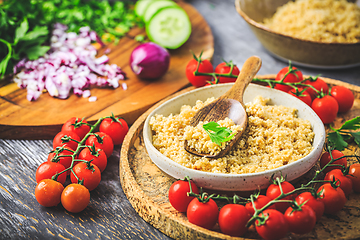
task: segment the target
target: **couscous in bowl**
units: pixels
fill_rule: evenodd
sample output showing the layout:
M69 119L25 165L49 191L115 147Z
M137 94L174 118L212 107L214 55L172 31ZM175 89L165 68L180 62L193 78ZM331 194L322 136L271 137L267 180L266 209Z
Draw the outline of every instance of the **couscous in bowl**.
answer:
M244 96L244 102L247 103L254 101L257 96L270 99L269 105L276 105L293 108L297 108L297 114L298 118L303 119L309 122L314 135L312 142L312 149L309 154L295 161L273 169L252 173L244 173L240 174L202 171L193 169L180 164L161 153L153 144L153 132L150 121L154 121L154 117L159 115L166 116L173 114L179 114L180 110L183 105L187 105L194 106L198 100L205 102L208 98L213 97L217 98L227 91L233 84L226 84L214 85L196 89L171 99L157 107L155 110L150 113L145 122L143 132L145 146L151 160L163 171L173 177L179 179L188 176L194 180L198 186L208 189L226 191L250 191L268 186L271 176L275 176L286 175L289 181L299 178L313 167L318 159L322 151L325 138L325 132L324 125L312 109L300 100L283 92L254 84L250 84L246 90Z

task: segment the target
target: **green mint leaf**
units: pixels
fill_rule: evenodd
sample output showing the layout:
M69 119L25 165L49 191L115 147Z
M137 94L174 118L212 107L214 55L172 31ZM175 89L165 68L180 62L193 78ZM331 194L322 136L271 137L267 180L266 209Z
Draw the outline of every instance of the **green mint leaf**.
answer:
M327 138L329 143L336 149L340 151L343 151L348 145L348 144L345 140L343 135L336 131L334 132L332 132L328 133Z
M214 122L210 122L208 123L203 125L203 129L207 132L211 140L211 141L220 146L222 142L226 142L231 140L234 136L234 135L230 129L225 127L220 127L220 125L218 123Z

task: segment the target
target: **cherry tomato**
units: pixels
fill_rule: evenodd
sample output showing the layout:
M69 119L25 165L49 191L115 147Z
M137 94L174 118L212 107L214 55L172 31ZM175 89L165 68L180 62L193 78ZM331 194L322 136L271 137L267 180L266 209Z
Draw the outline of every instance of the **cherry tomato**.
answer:
M35 197L39 204L45 207L51 207L56 206L60 203L62 191L64 190L64 186L60 183L54 180L50 179L42 179L37 185L35 189Z
M242 205L238 204L228 204L221 208L221 209L219 213L218 220L218 222L221 232L232 236L242 236L246 233L248 229L246 226L247 223L251 217L249 213L246 208Z
M113 152L114 146L113 142L110 136L103 132L97 132L93 134L92 134L88 137L86 141L86 145L91 146L95 145L95 148L103 149L107 157L109 157L111 156Z
M316 220L319 221L323 215L325 206L321 199L315 196L310 192L304 192L300 194L295 198L296 203L300 205L306 202L305 205L309 206L310 207L314 210L316 216Z
M83 139L86 134L90 131L90 127L91 126L87 125L87 121L83 119L75 117L72 117L63 124L61 131L71 131L78 135L80 139Z
M100 172L103 172L105 169L107 165L107 158L105 152L101 149L97 149L94 147L87 147L83 149L82 149L80 153L78 158L82 160L86 160L88 161L92 160L91 163L95 165L99 168Z
M308 92L301 88L298 88L297 91L295 89L291 89L291 90L287 92L291 95L294 96L299 99L306 103L309 106L311 106L312 100Z
M311 107L319 117L325 125L332 122L336 119L338 111L338 104L335 98L329 95L325 95L324 97L316 98L312 101Z
M267 217L267 218L263 224L260 224L260 221L258 220L255 221L255 227L257 232L263 239L268 240L275 240L280 239L286 236L289 230L289 227L287 222L283 214L277 210L273 209L267 209L258 215L261 217Z
M331 88L330 95L335 98L338 103L339 107L339 112L343 113L349 111L353 105L354 101L354 96L352 91L346 87L342 86L335 86Z
M90 201L90 192L85 186L78 184L73 183L66 186L61 195L61 202L64 208L68 211L73 213L77 213L83 211L88 205Z
M187 210L187 217L189 222L201 227L208 229L212 229L215 225L218 219L219 212L218 207L216 203L213 199L210 199L206 202L201 202L197 199L199 198L194 198L189 204Z
M127 133L129 129L128 125L124 119L113 116L109 118L105 118L100 124L99 128L100 132L103 132L110 136L112 140L114 145L118 145L122 143L124 139L124 138Z
M328 93L329 89L329 88L326 82L322 79L318 77L314 79L312 78L305 81L304 80L304 84L310 85L314 87L315 89L321 93L322 92L326 94ZM309 87L306 90L310 95L313 101L319 95L313 88Z
M345 195L345 196L349 196L352 191L353 187L352 180L348 177L349 175L344 176L342 170L338 169L334 169L330 171L325 175L324 180L332 181L334 181L332 180L339 181L339 186L343 191Z
M78 145L78 142L81 140L79 136L75 133L71 131L61 131L54 137L53 142L53 146L54 150L56 147L61 147L65 145L69 147L71 149L76 150ZM62 140L63 137L68 138L70 139L68 140Z
M265 206L268 203L272 200L268 196L264 195L258 195L254 201L254 205L253 205L251 201L247 203L246 204L245 206L247 210L251 216L254 215L255 211L253 206L258 210ZM276 209L274 204L272 204L266 209Z
M212 73L213 71L213 66L210 61L206 59L204 60L200 60L200 65L198 61L199 60L194 58L190 60L186 67L186 76L189 81L193 86L197 87L201 87L205 85L208 82L212 80L212 76L211 75L205 76L195 76L194 73L195 72L197 68L199 73ZM198 67L198 63L199 64L199 69Z
M274 182L268 187L266 192L266 196L273 200L279 196L280 196L281 192L279 185L275 182ZM288 193L294 190L295 188L292 184L286 181L282 181L281 184L282 189L284 194ZM289 206L289 203L285 202L278 202L274 204L276 209L281 212L284 213ZM282 200L293 200L293 199L295 195L293 194L286 197L282 198Z
M168 197L171 204L177 211L182 212L186 212L189 204L195 197L186 196L189 191L190 193L190 189L189 182L186 180L178 180L173 183L169 189ZM199 194L199 192L198 188L195 183L191 180L190 179L192 192Z
M345 169L347 166L347 161L346 157L342 157L345 155L340 151L336 150L332 150L331 153L333 159L337 159L339 160L334 161L332 164L341 165L343 165ZM321 169L331 161L331 157L329 152L324 152L321 157L320 160L320 167ZM326 173L334 169L343 169L343 167L339 166L328 166L322 171ZM340 159L337 158L342 158Z
M98 167L95 165L91 163L84 162L80 162L73 167L73 171L71 172L70 177L72 183L79 183L77 178L75 177L74 172L81 182L82 179L83 181L83 185L90 191L94 190L99 184L101 180L101 173Z
M287 209L284 215L285 218L288 223L290 232L292 232L298 234L305 234L311 232L315 226L316 222L316 215L313 209L306 205L304 205L300 207L302 209L298 209L290 207Z
M219 64L218 64L216 68L215 69L215 73L222 74L226 74L230 73L231 67L232 64L233 66L233 68L231 74L234 75L238 76L240 72L239 68L231 62L227 63L228 62L223 62ZM222 83L236 82L237 77L218 77L219 82Z
M73 150L66 146L64 148L60 149L53 149L48 156L48 161L57 162L61 164L66 168L68 168L70 167L72 162L72 158L71 155L73 154ZM66 173L70 174L70 170Z
M349 168L349 173L348 177L352 180L353 188L354 192L360 193L360 164L358 163L354 163L356 164L352 164Z
M284 78L283 82L292 83L299 82L303 80L303 76L302 72L295 67L289 66L291 67L287 66L289 67L285 67L279 71L275 79L275 80L280 81ZM276 89L286 92L290 91L292 88L292 87L280 84L277 84L273 87Z
M347 199L342 189L339 187L334 188L330 183L324 183L318 190L319 195L324 204L325 208L325 213L328 214L332 214L334 215L340 211L345 205Z
M54 162L48 161L43 163L37 168L36 175L36 181L38 184L41 180L46 179L52 179L53 176L65 170L65 168L62 164ZM63 184L64 184L66 180L66 176L67 176L66 172L64 172L57 177L57 179L53 179Z

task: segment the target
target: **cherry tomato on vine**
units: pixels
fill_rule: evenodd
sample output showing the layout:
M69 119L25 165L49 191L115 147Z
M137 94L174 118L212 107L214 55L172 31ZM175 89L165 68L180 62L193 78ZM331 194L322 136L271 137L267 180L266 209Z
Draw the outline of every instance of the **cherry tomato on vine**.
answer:
M219 211L218 222L219 226L222 233L232 236L242 236L246 233L248 229L246 226L247 223L251 217L245 206L238 204L227 204L221 208L220 213Z
M325 213L334 215L337 213L344 207L347 200L345 195L343 191L340 187L333 187L331 183L325 183L319 188L317 192L319 193L320 197L324 204L325 208Z
M75 132L69 131L61 131L54 137L53 142L53 146L54 150L56 147L61 147L65 145L69 147L71 149L76 150L78 143L81 139L80 138ZM70 138L67 140L62 140L63 136L65 138Z
M49 153L47 161L57 162L61 164L66 168L68 168L70 167L72 162L72 158L71 155L73 154L73 150L66 146L62 149L54 149ZM70 170L66 173L70 174Z
M275 80L280 81L284 78L283 82L288 83L294 83L299 82L303 80L303 76L302 72L295 67L291 66L287 66L289 67L285 67L279 71L275 79ZM292 87L280 84L277 84L273 87L276 89L286 92L290 91L292 88Z
M251 201L247 202L245 206L247 210L251 216L255 213L254 207L253 206L258 210L265 206L268 202L269 203L272 199L265 195L258 195L254 201L254 205L253 205ZM275 205L273 204L269 206L268 209L275 209Z
M266 192L266 196L273 200L274 199L280 196L281 192L280 188L277 182L275 180L273 183L269 185ZM281 187L283 191L284 194L288 193L294 190L295 188L292 184L284 180L281 180ZM281 212L284 213L289 206L290 206L289 203L285 202L278 202L274 204L276 209ZM295 196L295 194L293 194L286 197L282 198L282 200L293 200L293 199Z
M338 103L339 107L339 112L343 113L349 111L353 105L354 101L354 96L352 91L346 87L342 86L333 86L330 91L330 95L335 98Z
M37 185L35 189L35 197L39 204L45 207L51 207L56 206L60 203L62 191L64 190L64 186L61 183L51 179L42 179Z
M114 115L109 118L106 118L101 121L99 128L100 132L103 132L110 136L112 140L114 145L118 145L122 143L124 139L125 135L126 135L129 129L128 125L124 119L116 117Z
M220 74L226 74L230 73L231 67L232 64L233 66L233 68L231 72L232 75L238 76L240 72L239 68L231 62L223 62L217 65L214 72ZM220 83L224 83L235 82L237 78L238 77L218 77L218 79Z
M168 197L171 204L177 211L182 212L186 212L189 204L195 197L187 196L187 193L190 192L190 188L188 180L178 180L173 183L169 189ZM191 185L191 189L193 193L199 194L199 190L195 183L191 180L190 179Z
M261 222L258 218L255 222L255 227L257 232L263 239L268 240L275 240L280 239L284 237L288 234L289 230L289 227L287 222L283 214L277 210L273 209L267 209L258 215L261 217L263 217L267 218L262 220Z
M295 200L299 206L305 202L307 202L304 204L310 207L314 210L316 217L316 219L318 222L323 215L324 213L324 208L325 208L324 204L321 200L321 199L316 196L316 197L310 192L304 192L300 194L295 198Z
M87 121L83 119L75 117L72 117L63 124L61 131L71 131L78 135L80 139L83 139L86 134L90 131L90 126L89 126Z
M103 150L108 158L109 157L111 156L113 152L114 146L113 142L110 136L103 132L97 132L93 134L92 134L88 137L86 141L86 145L91 146L95 145L95 148L99 148Z
M73 213L77 213L80 212L85 209L88 205L90 201L90 192L85 186L78 184L73 183L66 186L61 195L61 202L64 208L68 211Z
M335 181L339 181L339 186L343 191L345 195L345 196L349 196L352 191L353 187L352 181L351 178L347 177L350 175L347 175L345 176L342 171L343 170L338 169L334 169L325 174L324 180L332 181L335 180Z
M100 172L103 172L105 169L107 165L107 158L105 152L101 149L97 149L94 147L84 147L79 154L79 159L88 161L92 160L91 163L95 165L99 168Z
M329 95L325 95L325 96L317 98L314 99L311 105L311 107L319 117L325 125L332 122L336 119L339 107L337 102L335 98Z
M360 164L358 163L353 163L349 168L349 177L352 181L353 187L354 192L360 193Z
M65 170L65 168L62 164L54 162L48 161L47 161L39 165L39 166L36 171L36 181L38 184L41 180L46 179L50 179L55 175ZM56 181L61 182L59 183L64 184L66 180L67 173L65 172L64 172L57 177Z
M316 222L316 215L313 209L306 205L302 205L300 209L289 207L285 212L284 216L286 220L288 223L290 232L292 232L298 234L305 234L311 232L315 226Z
M201 56L197 59L194 55L194 58L190 60L186 67L186 76L189 81L192 85L196 87L200 87L205 86L207 82L211 81L213 77L211 75L201 76L195 76L194 72L198 69L198 72L203 73L213 73L213 67L212 63L208 60L207 59L203 60L200 60ZM199 69L198 67L198 63L199 65Z
M311 78L305 81L304 80L304 84L310 85L314 87L315 89L321 93L322 92L325 94L327 94L329 90L329 88L326 82L322 79L318 77L316 78ZM305 90L308 92L312 99L313 101L319 94L313 88L309 87Z
M83 185L90 191L94 190L99 184L101 180L101 173L98 167L95 165L91 163L85 162L80 162L73 167L73 171L71 172L70 177L72 183L79 183L78 179L82 181L83 181ZM76 176L74 174L75 172ZM78 180L76 177L77 176Z
M288 93L293 96L294 96L299 99L306 103L309 106L311 106L312 100L308 92L301 88L296 89L298 90L292 89L291 90L286 93Z
M198 226L208 229L212 229L215 225L218 219L219 212L218 207L216 203L213 199L210 199L206 202L201 202L197 199L199 198L194 198L189 204L187 210L187 215L188 221Z
M343 165L345 169L347 166L347 160L343 153L340 151L336 150L332 150L331 153L333 159L338 159L338 160L335 161L331 164L342 165ZM329 152L325 152L321 155L320 162L320 167L321 169L331 161L331 157ZM328 166L322 171L326 173L334 169L343 169L343 167L339 166ZM339 159L337 158L341 158Z

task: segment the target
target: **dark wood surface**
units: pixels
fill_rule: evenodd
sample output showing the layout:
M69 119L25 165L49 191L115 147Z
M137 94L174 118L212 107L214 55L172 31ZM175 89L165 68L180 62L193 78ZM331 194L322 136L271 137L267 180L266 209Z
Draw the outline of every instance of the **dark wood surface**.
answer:
M119 177L120 146L116 147L113 154L109 160L109 164L102 176L102 181L99 187L91 193L91 200L89 206L84 212L77 214L69 214L60 206L56 208L44 208L39 205L34 198L35 178L34 174L37 167L46 157L51 148L51 140L14 140L0 139L0 239L171 239L143 220L133 208L123 192ZM194 6L203 16L208 23L214 35L215 50L213 61L215 65L223 59L232 60L241 67L247 58L253 55L258 55L262 59L263 65L258 74L274 74L288 64L274 58L263 49L246 24L236 12L233 0L190 0L186 2ZM360 68L330 70L308 69L301 68L305 75L315 75L320 74L324 76L350 83L360 86ZM0 107L0 115L3 111Z

